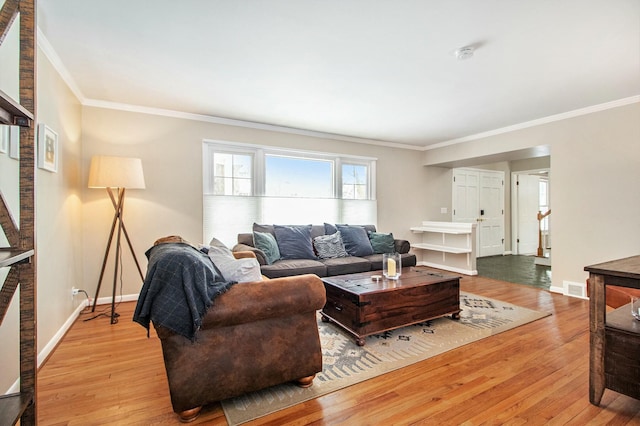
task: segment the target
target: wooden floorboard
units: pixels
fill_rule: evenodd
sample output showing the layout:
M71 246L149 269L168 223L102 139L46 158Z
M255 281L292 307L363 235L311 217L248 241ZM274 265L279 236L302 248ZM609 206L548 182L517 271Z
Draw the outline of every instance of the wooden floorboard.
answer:
M522 424L583 425L587 424L640 425L640 401L606 389L600 408L592 405L588 401L589 322L588 301L554 294L528 286L507 283L486 278L465 276L461 281L462 290L505 301L533 309L551 312L551 316L412 365L261 418L251 423L257 425L330 425L351 424L447 425ZM135 304L131 302L119 305L120 321L112 326L106 317L84 322L85 314L79 318L41 369L38 378L38 416L40 425L163 425L180 424L172 411L159 340L152 329L148 339L145 329L131 321ZM227 425L221 406L216 403L205 408L194 424Z

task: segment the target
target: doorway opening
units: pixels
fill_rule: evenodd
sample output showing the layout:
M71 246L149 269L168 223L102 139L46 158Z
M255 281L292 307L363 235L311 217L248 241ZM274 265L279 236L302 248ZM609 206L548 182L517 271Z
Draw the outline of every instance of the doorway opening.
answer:
M551 231L550 176L549 169L538 169L524 171L512 172L511 177L511 255L477 258L477 269L479 275L504 281L535 286L540 288L549 289L552 283L551 268Z

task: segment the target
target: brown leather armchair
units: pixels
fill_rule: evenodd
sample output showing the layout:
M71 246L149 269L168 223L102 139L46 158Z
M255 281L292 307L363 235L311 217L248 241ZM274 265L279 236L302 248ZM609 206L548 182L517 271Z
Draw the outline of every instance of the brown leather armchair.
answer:
M155 327L161 342L173 409L183 422L192 421L198 416L203 405L282 383L293 381L304 387L311 385L316 373L322 371L322 355L315 312L325 305L325 290L322 282L316 275L300 275L257 282L235 284L225 293L217 297L203 319L203 323L194 342L161 326Z

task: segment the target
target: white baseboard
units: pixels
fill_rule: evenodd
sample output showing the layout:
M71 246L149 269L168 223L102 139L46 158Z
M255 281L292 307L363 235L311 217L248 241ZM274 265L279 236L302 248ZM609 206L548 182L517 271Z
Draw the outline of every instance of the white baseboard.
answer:
M465 269L451 266L442 264L433 263L431 262L421 261L416 264L419 266L426 266L438 269L445 270L449 271L473 276L478 274L477 270Z
M564 289L563 287L551 286L550 285L549 291L555 293L563 294L564 296Z
M37 365L39 369L44 362L50 355L79 316L83 309L89 305L89 300L86 300L78 306L69 317L58 331L54 335L38 354L37 359ZM139 294L132 294L130 295L125 295L116 298L116 303L120 302L137 301ZM20 388L19 377L5 393L6 394L19 392ZM97 298L97 305L110 304L112 299L111 297Z

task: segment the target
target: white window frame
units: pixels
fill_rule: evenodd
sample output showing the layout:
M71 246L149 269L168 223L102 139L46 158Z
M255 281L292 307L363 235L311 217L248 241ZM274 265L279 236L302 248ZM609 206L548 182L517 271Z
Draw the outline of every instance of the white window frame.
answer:
M251 232L252 223L277 223L281 224L310 223L377 223L377 204L375 187L376 167L377 158L299 150L240 143L234 143L210 140L203 140L203 241L208 242L214 236L231 248L235 244L239 233ZM329 198L315 197L286 197L265 195L265 156L268 154L333 161L333 196ZM253 192L252 196L236 195L214 195L211 190L213 166L213 153L253 154ZM342 199L342 164L355 164L368 166L368 199Z
M333 198L342 199L342 164L350 164L367 166L367 200L376 200L376 187L375 182L377 158L369 157L309 151L240 143L235 143L211 140L203 140L203 188L205 195L212 195L213 153L245 154L253 156L253 196L270 196L265 193L265 181L266 177L265 162L266 155L273 155L304 159L315 159L333 162Z

